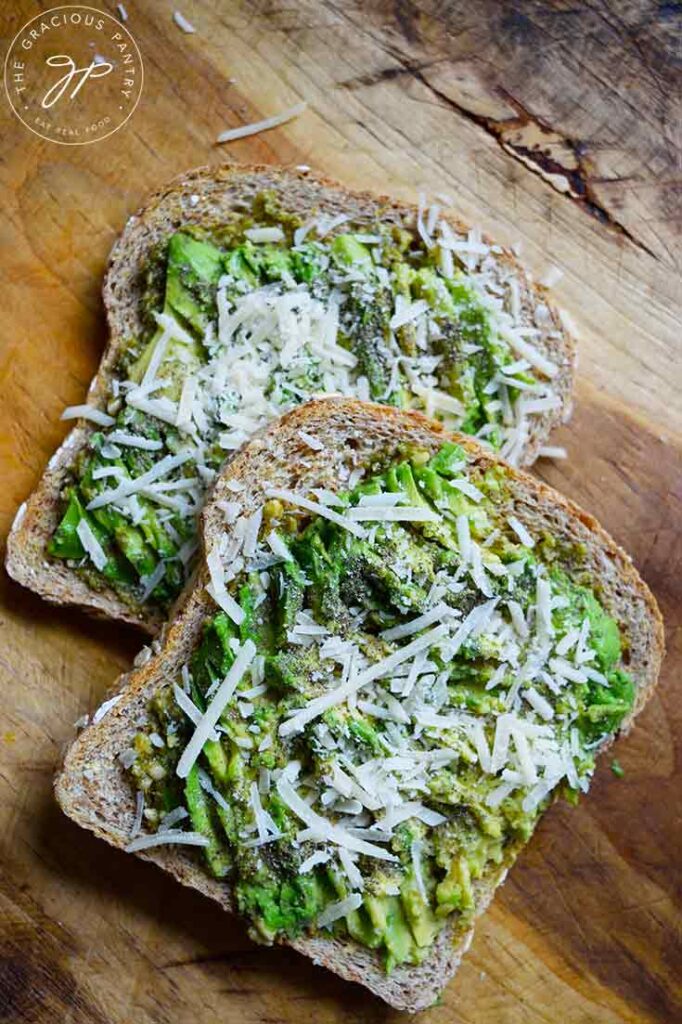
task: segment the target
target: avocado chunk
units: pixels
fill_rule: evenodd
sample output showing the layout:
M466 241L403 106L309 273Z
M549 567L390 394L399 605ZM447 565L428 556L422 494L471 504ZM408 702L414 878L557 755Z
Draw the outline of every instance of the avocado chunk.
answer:
M228 850L217 832L215 821L217 817L209 802L212 798L205 793L200 783L200 768L195 764L188 774L185 785L185 797L193 828L209 839L209 845L204 848L204 852L210 872L217 878L224 878L231 869L231 861Z
M77 528L82 518L87 518L85 511L79 500L75 490L71 489L68 493L68 498L66 510L60 523L48 544L48 553L54 556L67 559L79 559L85 557L86 552L77 533Z
M314 614L317 619L331 622L335 630L343 629L348 619L348 610L342 598L340 589L341 583L342 569L346 556L348 542L346 538L331 536L332 548L328 549L325 543L325 527L320 523L312 526L305 536L292 545L292 550L304 573L311 581L311 602Z
M381 935L385 951L386 969L388 973L397 965L407 962L414 962L416 953L414 940L399 896L378 896L366 895L364 904L374 929Z
M239 882L235 891L240 911L253 919L259 932L268 942L278 934L284 932L292 937L299 934L305 924L313 920L323 908L324 890L314 875L299 875L289 879L282 879L271 873L262 872L260 876L247 883Z
M361 944L369 948L377 948L381 946L383 940L383 936L374 926L365 906L361 906L358 910L353 911L346 915L345 920L348 930L349 935Z
M220 612L205 625L201 641L191 659L190 670L196 693L202 701L205 693L215 681L221 679L226 675L234 660L234 654L229 643L236 635L234 625L224 612Z
M607 671L613 667L619 659L621 652L620 630L615 620L608 616L592 594L588 592L585 596L585 608L590 624L590 638L597 651L597 659L602 669Z
M425 901L417 885L413 868L405 874L401 889L401 898L404 912L410 926L414 940L418 947L427 948L431 946L444 922L434 914L429 903Z
M78 526L82 519L86 521L107 555L107 561L100 574L107 580L113 580L130 587L136 579L130 565L119 555L110 549L108 531L102 527L95 513L87 513L75 489L70 489L68 493L68 505L59 525L48 544L48 553L55 557L70 559L83 559L86 554L77 532Z
M158 374L167 384L161 393L175 400L179 398L183 379L193 367L198 368L204 360L202 340L207 326L216 314L216 291L218 282L223 272L223 253L216 247L182 232L177 232L169 238L167 254L166 288L163 312L175 316L195 340L190 346L181 338L166 339L163 360ZM139 358L129 371L129 378L138 383L142 381L154 352L164 336L164 329L159 326L150 339ZM181 359L177 365L176 355Z
M429 469L439 475L447 478L451 478L459 473L467 463L468 459L466 451L458 444L451 442L446 442L441 446L439 450L430 460L428 464Z
M618 730L623 719L633 706L635 694L634 684L628 674L621 670L612 670L607 676L607 686L591 680L588 686L585 710L579 721L579 728L588 738L595 740L604 735L613 733Z
M356 374L367 379L371 399L386 402L392 380L395 356L390 346L390 320L393 313L393 302L391 293L388 289L377 288L369 302L363 288L355 290L347 305L347 319L339 334L342 344L353 352L357 360Z
M293 559L273 568L272 576L274 591L277 596L277 602L275 610L276 622L276 630L275 641L278 646L284 646L287 642L287 633L295 624L298 613L303 609L304 586L302 573L297 563Z
M223 255L220 249L208 242L198 240L182 232L177 232L171 236L168 245L166 291L166 305L201 337L210 320L214 317L216 309L216 290L219 279L224 272Z
M444 916L449 914L454 910L464 913L474 911L474 900L469 863L465 857L452 857L445 879L436 886L437 913Z
M361 270L369 274L373 269L374 265L372 259L370 249L352 233L348 233L335 236L331 245L332 257L340 267L352 267L357 270Z
M588 619L590 641L596 652L596 668L607 673L617 662L621 654L621 645L620 632L617 622L608 615L595 596L587 587L573 585L561 569L553 569L551 576L554 584L561 588L567 602L567 607L559 610L558 620L563 629L567 631L571 628L581 626L584 619Z

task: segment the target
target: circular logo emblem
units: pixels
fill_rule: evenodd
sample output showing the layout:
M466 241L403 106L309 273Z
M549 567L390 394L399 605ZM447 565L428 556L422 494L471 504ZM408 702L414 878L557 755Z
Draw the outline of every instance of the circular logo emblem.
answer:
M143 86L143 69L141 56L135 41L124 25L105 12L87 6L62 6L44 12L27 23L15 37L6 56L4 74L5 88L13 111L26 127L42 138L65 145L84 145L107 138L127 121L137 106Z

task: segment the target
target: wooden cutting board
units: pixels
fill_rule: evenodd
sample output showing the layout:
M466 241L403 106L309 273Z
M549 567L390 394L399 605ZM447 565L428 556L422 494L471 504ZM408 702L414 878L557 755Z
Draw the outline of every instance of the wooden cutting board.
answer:
M669 653L660 686L632 734L615 748L626 775L618 780L603 762L590 794L577 809L552 809L479 928L471 952L440 1005L423 1015L428 1024L604 1024L682 1021L680 912L682 716L681 588L682 394L679 271L679 137L675 136L681 91L675 49L682 28L679 5L632 0L409 3L181 1L197 32L185 35L173 22L171 2L127 0L128 24L142 52L146 78L140 105L125 127L103 142L78 148L43 141L24 128L1 97L2 294L0 527L4 533L66 429L58 420L62 407L82 400L105 340L99 289L108 249L148 189L192 165L230 160L304 163L350 184L413 196L418 189L450 193L460 214L505 243L521 241L528 264L539 274L555 263L565 273L555 292L578 326L580 369L573 420L555 439L569 450L568 462L539 464L537 473L593 512L629 551L658 598L666 618ZM0 586L0 813L2 876L0 903L0 1021L81 1024L275 1024L387 1022L400 1018L358 988L342 983L293 953L252 946L240 925L150 866L112 850L62 817L51 796L52 775L77 718L94 708L141 643L134 631L50 607L3 577ZM218 131L273 114L305 98L310 109L288 127L220 148L213 144ZM5 49L22 24L49 5L23 1L3 5L0 20Z

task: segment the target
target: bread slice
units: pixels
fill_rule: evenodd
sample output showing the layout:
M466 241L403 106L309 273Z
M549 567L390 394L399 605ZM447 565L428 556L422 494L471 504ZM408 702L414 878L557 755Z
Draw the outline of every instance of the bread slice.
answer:
M143 291L143 270L152 250L183 225L228 222L259 192L272 189L285 209L306 219L317 214L332 216L343 213L353 220L365 220L379 212L384 221L414 224L417 209L386 197L350 191L334 181L307 173L258 165L228 165L220 167L201 168L185 173L152 194L139 212L130 218L111 253L102 291L109 329L109 342L88 394L88 403L104 409L115 364L130 338L139 337L143 327L140 302ZM133 623L154 634L164 619L151 607L131 607L103 582L98 591L60 560L47 558L46 547L60 519L60 496L76 456L86 445L94 426L81 419L52 458L37 488L18 512L8 539L6 565L10 576L54 603L80 605L97 615ZM560 368L553 385L558 401L557 407L533 417L531 433L519 459L523 465L531 464L553 427L569 414L575 358L574 343L542 287L533 285L511 251L500 251L497 258L515 269L519 284L519 302L526 316L540 331L532 344ZM454 219L446 218L457 233L468 229ZM543 321L535 313L541 305Z
M398 458L405 443L435 452L450 435L419 414L343 399L328 399L300 406L249 443L221 475L203 517L204 544L209 551L225 530L224 516L215 503L229 496L226 477L242 482L244 515L263 505L265 489L275 487L307 491L314 486L337 489L341 466L366 467L379 455ZM135 795L117 757L145 724L148 701L163 682L177 675L198 641L202 620L216 611L204 588L209 576L203 568L194 589L187 594L176 618L153 643L145 664L119 680L120 699L101 722L86 729L68 752L56 785L57 799L68 816L117 847L126 846L134 818ZM585 546L585 567L600 589L600 599L609 614L618 620L624 639L628 670L636 684L636 703L622 730L626 731L651 694L656 682L664 648L662 623L655 600L626 555L592 517L528 474L505 467L511 498L509 511L534 532L548 531L559 540ZM375 953L355 943L334 938L298 938L291 945L344 978L361 983L397 1009L416 1011L429 1006L457 967L473 933L453 934L452 922L444 929L424 962L418 967L398 967L387 977ZM177 879L214 899L226 909L232 909L229 885L212 879L202 867L195 851L162 847L140 854L173 874ZM473 465L485 469L501 461L470 440L457 435L456 439L473 457ZM501 869L478 885L478 914L484 910L507 871ZM300 436L301 429L323 442L324 450L312 453Z

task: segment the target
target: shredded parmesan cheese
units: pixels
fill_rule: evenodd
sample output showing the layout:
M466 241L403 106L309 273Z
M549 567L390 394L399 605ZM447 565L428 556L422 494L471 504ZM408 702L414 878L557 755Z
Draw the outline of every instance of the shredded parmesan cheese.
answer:
M397 507L375 507L363 505L347 509L346 518L353 521L400 522L427 522L434 523L440 521L440 516L431 509L424 507L409 507L405 506Z
M148 471L135 479L124 481L115 489L101 493L86 506L89 511L99 508L135 493L146 487L185 463L191 456L190 452L186 451L173 455L167 455Z
M298 117L307 109L307 103L303 102L292 107L275 116L250 124L222 132L217 138L216 142L220 144L232 141L273 129Z
M508 515L507 520L510 527L524 546L531 548L533 548L535 544L534 539L526 528L516 516Z
M300 731L307 723L318 717L330 708L344 702L351 694L391 671L405 661L411 660L418 652L433 646L447 634L447 627L442 624L368 668L364 672L328 693L309 702L305 709L285 721L279 728L279 735L284 737Z
M298 430L298 435L311 450L316 451L320 451L324 450L324 444L319 439L308 433L302 430Z
M328 819L317 814L298 794L288 778L283 773L277 781L277 791L284 802L294 814L310 828L323 841L331 842L338 846L343 846L352 851L386 861L396 862L398 858L385 849L352 835L340 826L332 824Z
M209 838L197 832L184 832L179 830L169 829L168 830L149 835L142 835L132 840L125 848L126 852L135 852L163 845L187 845L205 847L209 846Z
M61 420L69 420L79 418L85 419L104 427L115 425L115 418L109 415L103 411L87 404L81 404L68 407L61 414Z
M259 227L247 229L244 233L247 239L255 243L274 243L283 241L285 237L283 230L279 227Z
M81 518L76 528L76 532L83 547L98 571L102 571L106 567L107 561L107 557L102 547L86 519Z
M299 874L306 874L310 872L312 868L321 864L326 863L330 860L330 853L321 850L317 850L302 862L299 867Z
M119 430L113 430L108 436L108 440L112 443L130 447L134 447L149 451L160 450L163 446L161 441L144 437L140 435L132 434Z
M346 898L338 902L330 904L322 911L317 919L316 923L318 927L323 928L327 927L337 920L360 908L364 899L360 893L353 893Z
M173 15L173 19L176 25L186 34L192 34L196 32L196 30L192 24L183 16L181 12L176 10Z
M256 654L256 645L248 638L242 646L233 664L217 690L195 730L178 763L176 771L179 778L186 778L206 742L210 737L222 713Z
M559 446L542 446L538 451L538 455L545 458L557 460L563 460L568 457L566 448Z
M103 702L94 714L92 718L92 724L94 725L101 721L111 708L117 704L121 698L123 694L118 694L113 697Z
M266 498L277 498L310 511L330 520L356 536L363 537L365 532L361 527L350 521L345 517L335 512L326 506L311 500L302 495L287 489L270 488L266 492Z

